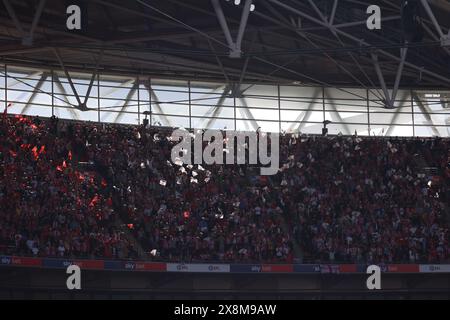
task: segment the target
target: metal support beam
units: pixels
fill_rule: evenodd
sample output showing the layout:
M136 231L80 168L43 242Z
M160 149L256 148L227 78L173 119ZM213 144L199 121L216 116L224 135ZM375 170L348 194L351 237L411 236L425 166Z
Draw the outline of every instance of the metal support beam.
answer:
M385 80L380 67L377 54L372 54L372 57L376 72L380 82L380 84L384 93L385 99L385 106L389 108L395 108L395 99L398 91L401 78L403 72L403 68L405 63L408 48L401 48L401 58L400 63L397 69L395 81L393 89L392 96L390 96L389 92L386 85Z
M148 90L151 101L151 108L152 108L150 117L154 117L154 113L157 113L157 116L162 120L163 124L161 125L170 127L171 125L170 121L169 120L164 114L160 106L161 102L160 103L159 99L153 89L150 85L150 83L148 83L144 82L144 85L147 89ZM150 123L151 126L154 123ZM153 109L154 107L155 111Z
M3 0L4 5L8 13L12 20L13 20L14 24L21 35L22 37L25 36L26 33L23 28L15 13L15 11L14 9L9 2L9 0Z
M329 23L326 18L319 9L313 1L314 0L308 0L308 1L310 5L321 19L322 21L327 22Z
M234 48L234 43L229 29L228 24L224 15L223 12L222 8L218 0L212 0L212 3L221 27L222 29L228 44L229 48L232 50L233 46Z
M211 0L213 6L222 29L230 49L230 58L240 58L242 54L241 47L250 12L250 8L252 4L252 0L246 0L241 17L238 33L236 40L236 42L233 41L229 27L225 17L221 6L218 0Z
M211 127L216 120L216 118L220 113L222 111L224 102L230 93L232 87L231 85L227 85L224 89L224 90L216 105L214 106L212 115L210 116L211 118L207 120L207 122L205 128L207 129L211 128Z
M42 74L42 72L41 71L37 71L29 74L24 77L24 79L32 79ZM9 83L7 87L8 88L12 87L20 83L20 81L16 80L14 80Z
M101 97L106 98L110 95L117 91L117 90L124 89L129 86L134 84L135 80L136 79L131 79L129 80L119 84L119 86L108 89L108 91L103 91L101 95L98 87L98 101L101 102L99 101L103 98ZM107 114L104 114L100 120L100 117L98 121L101 122L105 120L107 116ZM100 85L99 81L101 80L98 80L98 84ZM98 106L99 108L101 107L99 106Z
M343 42L340 37L332 27L332 24L328 22L326 18L312 0L308 0L310 4L313 8L318 14L321 18L324 23L328 23L329 27L329 29L331 32L336 38L343 47L346 45ZM355 76L341 64L333 59L330 55L326 54L325 55L339 67L342 69L361 85L363 88L367 89L367 87ZM347 52L350 57L358 67L370 83L374 86L370 78L364 70L358 61L351 52ZM368 90L374 95L378 97L380 97L376 94L380 92L375 93L370 89ZM336 3L335 1L335 5L337 5Z
M15 49L8 50L4 50L0 51L0 56L11 56L23 54L27 54L34 53L42 51L47 51L51 48L45 47L35 47L23 48L24 47Z
M139 83L137 79L134 82L133 86L130 89L125 99L125 102L121 108L119 112L115 118L113 122L116 123L120 120L121 117L123 117L123 113L127 107L130 102L130 100L133 96L136 91L139 87Z
M309 15L282 2L278 0L265 0L269 2L277 5L304 18L321 26L326 27L331 27L326 23ZM450 84L450 78L425 69L412 63L406 62L405 65L409 67L420 71L420 69L424 73L435 78L443 81ZM341 30L334 25L331 28L341 35L349 39L366 46L370 46L369 43L346 32ZM395 61L400 62L400 59L394 55L384 50L379 50L383 55L392 59Z
M382 74L378 59L378 55L374 54L372 54L372 58L379 81L385 97L385 103L384 101L385 107L390 107L391 98L385 82L383 74Z
M333 100L326 99L326 91L324 87L323 90L323 99L325 99L331 102L329 104L333 110L329 111L327 110L332 118L332 122L333 121L344 124L342 126L345 131L345 134L349 135L353 134L352 133L347 123L343 121L342 117L341 116L334 103L332 102Z
M238 95L238 92L235 92L237 88L240 90L241 86L246 74L248 65L251 58L250 56L247 56L244 62L239 80L238 85L234 87L233 92L234 90L233 94L235 97L237 93ZM257 37L257 33L255 32L251 43L249 49L250 50L252 50L254 43ZM239 92L239 95L243 94L241 93L243 92Z
M40 0L34 16L30 30L27 36L23 38L23 44L26 45L30 46L34 43L33 42L34 33L38 24L45 5L46 4L46 0Z
M241 48L242 42L247 24L250 11L250 8L252 4L252 0L246 0L241 17L241 19L238 33L236 43L236 50L240 57L241 52Z
M448 51L446 47L450 46L450 31L446 36L443 32L442 29L437 20L430 6L429 5L427 0L421 0L422 4L437 32L440 38L442 47L444 48L447 53L448 53Z
M394 115L385 134L386 136L390 136L395 127L395 123L398 118L400 115L401 108L405 105L406 102L410 102L407 98L409 94L409 92L405 90L401 99L400 105L397 107Z
M349 22L332 25L329 26L333 26L331 27L338 29L344 28L353 27L361 25L366 25L367 21L368 20L361 20L359 21ZM401 19L401 16L397 15L393 16L390 16L382 18L381 19L382 22L392 21Z
M399 86L400 81L402 74L408 48L402 48L401 51L401 60L399 65L398 68L394 85L393 91L392 93L390 106L393 107L395 107L395 101L397 93Z
M220 69L221 69L225 79L226 83L229 83L230 81L226 71L221 61L219 56L217 54L212 43L209 41L208 41L210 48L214 55L218 65Z
M98 68L101 61L103 57L104 50L102 49L100 53L100 55L96 63L90 82L86 95L83 102L82 102L70 75L68 71L63 62L62 58L60 54L59 49L55 48L53 48L55 54L64 72L75 97L78 103L78 109L82 111L86 111L88 110L87 106L87 102L89 98L93 85L96 76L98 72Z
M220 87L216 88L214 88L212 92L203 94L198 98L195 99L195 101L199 101L215 99L215 97L209 97L210 94L215 94L216 90L220 89ZM212 106L212 108L207 111L202 117L207 118L211 117L215 110L216 110L216 106ZM226 89L228 85L226 86L222 86L224 89L222 90L221 97L224 93L224 90ZM230 89L231 91L231 86Z
M338 0L334 0L332 11L329 19L329 25L331 26L333 25L336 12L338 3Z
M59 49L55 48L53 48L55 54L65 74L71 88L76 99L78 103L78 106L81 110L83 107L83 105L76 89L73 83L70 75L64 64L60 54Z
M78 120L79 119L78 115L73 108L74 107L70 101L68 100L67 95L68 95L58 76L59 75L54 74L54 82L59 89L63 95L63 99L69 106L67 108L72 115L74 119ZM56 108L55 113L58 113L58 108Z
M429 35L433 40L438 41L441 39L433 32L432 31L429 26L426 25L428 24L422 24L422 26L424 29ZM443 48L450 56L450 48L444 46ZM450 40L450 37L449 38Z
M122 83L120 83L118 87L110 88L108 90L104 90L102 94L102 96L106 97L111 94L112 94L117 91L117 90L122 89L133 84L134 83L134 79L131 79ZM103 88L106 89L108 88Z
M36 95L40 90L48 76L48 74L47 73L43 73L37 83L34 90L25 105L21 112L23 115L27 111L30 106L31 103L33 102Z
M299 132L303 128L305 124L309 119L312 113L312 109L314 105L316 102L315 101L319 96L321 92L321 88L316 88L307 109L306 114L305 112L301 112L298 117L293 121L296 121L292 123L291 124L288 128L288 132L292 132L297 123L294 123L300 120L300 123L298 128Z
M204 71L209 73L218 74L223 74L223 71L216 65L209 62L203 61L202 62L194 61L200 65L195 67L189 65L194 59L190 59L182 58L182 62L186 61L187 63L182 64L182 63L167 62L163 62L156 60L144 59L140 58L108 53L107 55L105 52L104 57L113 58L124 59L128 62L136 62L142 64L146 64L151 65L152 69L156 66L167 67L173 67L182 68L186 70L193 71ZM251 72L247 72L248 76L255 77L253 78L259 79L262 77L266 77L271 80L276 81L284 80L282 78L278 78L274 76L267 77L267 76L260 73ZM226 70L227 74L237 76L241 75L241 71L242 70L230 67L223 68ZM75 49L66 49L67 52L81 53L87 53L91 54L93 52L89 50ZM207 68L215 68L213 69L205 69Z
M22 92L14 99L19 102L24 100L22 99L29 94L29 92L25 91L26 92ZM38 90L36 86L32 86L31 84L27 83L27 85L25 85L34 89L32 90L39 91L43 92L43 91L39 89ZM41 76L43 73L44 72L40 72L35 76ZM16 80L16 84L18 83L22 83L23 85L23 82L20 82ZM7 87L11 87L12 86L11 84Z
M433 24L441 39L445 36L438 22L437 21L431 8L429 5L427 0L421 0L421 2L428 16Z
M333 24L329 22L316 5L312 0L309 0L309 3L318 14L321 18L323 22L328 24L328 27L331 32L336 38L343 47L346 45L343 42L340 37L332 27ZM350 51L347 53L353 61L358 67L361 72L367 79L372 86L375 87L371 79L367 74L364 69L358 61ZM349 71L336 61L335 63L360 84L363 88L368 89L360 80ZM332 12L333 20L337 6L337 0L334 1ZM381 94L377 90L377 94L370 89L369 90L372 94L379 98ZM333 61L330 55L325 54L329 59Z
M254 131L257 131L259 127L253 115L249 109L248 111L248 105L244 98L239 98L243 106L242 105L241 110L244 110L244 112L247 116L247 120L250 121L251 126L252 126Z
M91 0L94 2L98 3L115 8L121 10L125 11L157 21L171 24L175 26L179 26L180 25L189 30L197 33L210 40L220 44L228 48L227 44L214 38L198 29L195 28L175 18L168 14L145 2L141 0L135 0L135 1L148 8L162 15L168 19L168 20L153 16L122 6L109 2L111 1L99 0Z
M360 84L363 87L367 89L361 81L349 70L330 55L325 52L323 54L339 68L343 70L347 74L354 80ZM313 1L309 0L311 5L316 11L319 15L323 21L323 22L327 24L327 28L332 32L342 46L344 46L344 44L341 40L339 36L328 24L327 20L316 6ZM264 2L265 7L270 11L276 15L279 19L288 23L287 19L267 2ZM318 45L308 38L303 32L296 29L292 30L310 43L314 48L320 49ZM374 86L370 78L358 62L356 58L350 53L348 53L352 59L366 77L370 83ZM380 98L376 93L369 89L376 97Z
M14 24L22 37L22 44L30 47L33 43L34 30L35 31L39 21L45 5L46 0L40 0L33 19L30 29L28 33L25 31L16 14L14 9L8 0L2 0L7 10L9 15L13 21Z
M103 57L104 50L101 50L100 55L97 61L96 66L92 75L90 83L84 100L83 105L87 107L87 103L90 95L91 89L92 89L95 78L97 76L98 72L98 68L101 61Z

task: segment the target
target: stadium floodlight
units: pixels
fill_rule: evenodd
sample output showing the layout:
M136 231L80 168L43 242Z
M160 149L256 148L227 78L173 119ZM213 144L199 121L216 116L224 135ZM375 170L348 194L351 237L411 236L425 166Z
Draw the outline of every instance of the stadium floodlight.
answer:
M237 6L241 4L241 0L234 0L234 4ZM255 5L253 4L251 4L250 9L251 12L255 10ZM228 2L229 2L229 0L225 0Z

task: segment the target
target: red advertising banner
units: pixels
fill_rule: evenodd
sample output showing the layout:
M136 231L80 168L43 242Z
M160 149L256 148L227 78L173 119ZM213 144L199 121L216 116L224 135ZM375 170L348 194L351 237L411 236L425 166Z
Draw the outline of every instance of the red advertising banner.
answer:
M294 271L293 265L262 265L262 272L267 272L282 273L286 272L289 273Z
M357 271L357 265L353 264L341 264L343 265L339 265L339 272L342 273L356 273Z
M76 260L72 262L74 265L78 265L81 269L104 269L104 261L102 260Z
M166 271L166 264L164 263L153 263L141 262L137 262L136 265L136 270L147 271Z
M390 264L392 265L388 265L388 267L387 271L390 272L409 273L415 273L420 271L419 265L415 264Z
M206 264L192 264L174 263L123 261L85 260L70 260L64 259L24 257L10 256L0 256L0 266L14 265L28 267L65 268L73 263L83 269L108 270L139 271L172 272L202 272L206 273L217 272L221 273L236 272L294 273L311 273L315 272L328 273L364 273L368 265L342 264L341 265L335 264L331 265L327 264L317 265L292 265L284 264L278 265L274 264L252 265ZM380 265L382 272L405 273L435 273L437 272L450 273L450 265L439 264L433 265L403 264L394 264L384 265Z
M12 257L12 263L13 265L30 266L42 266L42 260L39 258L21 257Z

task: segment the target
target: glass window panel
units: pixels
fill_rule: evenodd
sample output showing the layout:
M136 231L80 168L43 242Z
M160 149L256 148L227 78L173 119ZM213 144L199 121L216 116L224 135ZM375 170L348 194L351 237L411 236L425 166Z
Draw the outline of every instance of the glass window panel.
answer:
M8 66L8 94L5 98L5 76L0 71L0 112L4 110L6 103L12 102L9 113L23 113L30 115L51 116L52 99L55 104L55 115L64 118L88 121L97 121L99 117L97 107L101 106L100 121L136 124L145 118L144 111L152 111L152 123L156 125L189 127L189 123L198 128L208 127L218 129L256 130L259 126L263 131L278 131L281 123L281 129L290 132L299 130L304 133L321 134L324 118L333 122L327 126L330 134L353 134L355 130L361 135L368 135L368 120L370 120L370 135L405 136L415 135L420 136L449 136L450 124L449 91L416 91L423 103L415 101L411 106L411 91L398 90L393 110L385 107L381 89L342 88L342 89L294 85L264 85L242 84L240 88L242 94L234 99L230 94L222 96L227 84L196 81L190 82L191 95L189 97L189 82L180 80L152 79L141 78L138 87L134 77L124 76L100 75L100 89L95 78L87 105L90 110L82 112L71 105L79 105L66 76L60 69L54 73L61 83L54 86L55 98L51 97L52 86L49 69L46 71ZM91 75L71 72L72 80L82 101L88 91ZM150 83L160 103L156 104L156 98L149 94ZM369 91L369 113L368 115L366 96Z
M247 84L243 84L240 86L240 90L244 97L245 96L253 96L258 99L258 96L265 97L278 97L278 91L277 86L273 85L261 85Z
M166 116L167 121L168 119L169 126L174 127L180 127L189 128L189 118L182 116Z
M202 129L206 128L211 129L219 129L234 130L234 121L233 119L229 119L215 118L217 119L205 118L193 117L192 120L192 127L195 128Z
M52 110L51 105L37 105L32 103L27 105L26 103L18 102L14 102L8 109L8 113L11 114L23 114L32 116L51 117L52 115Z
M326 125L329 130L329 134L336 134L341 133L346 135L350 135L354 134L356 129L357 132L368 131L367 113L348 113L332 111L326 111L325 115L325 119L331 121L331 124Z
M127 111L112 110L106 111L108 112L102 111L100 113L100 121L103 122L113 123L132 124L138 124L138 115L137 111L125 110ZM94 121L96 121L98 115L95 112L95 117L96 117Z
M301 121L305 116L307 111L286 110L281 110L281 121L283 121L295 123Z
M189 105L187 104L162 104L154 103L152 104L154 112L159 113L174 115L178 115L189 116Z
M295 98L302 99L321 98L322 96L322 88L320 87L313 87L293 85L288 86L286 85L282 85L284 86L280 86L280 92L281 100L284 100L286 98L290 98L294 97Z
M293 133L298 132L312 134L320 134L322 129L323 125L322 123L300 122L282 122L281 125L281 130L288 133Z
M221 107L217 108L213 106L205 107L207 106L192 106L192 108L191 112L192 116L201 117L210 117L214 116L215 117L234 118L234 108L230 107Z
M355 130L356 131L358 135L365 136L369 135L367 123L366 125L346 124L338 124L332 123L327 125L328 133L328 134L332 135L343 134L347 135L351 135L355 134Z
M412 124L411 107L403 107L401 108L399 107L394 109L380 108L370 108L370 121L371 125L374 124L384 124L388 125L392 123L393 124Z
M217 83L209 83L196 81L192 81L190 82L191 90L191 94L201 94L219 92L223 92L223 91L226 86L225 84Z
M250 108L237 108L236 110L237 116L236 114L237 119L254 119L252 118L259 120L278 120L279 118L279 111L277 110L266 110Z
M363 113L363 112L367 113L367 94L366 90L360 89L350 89L346 88L341 90L332 88L326 88L325 91L325 109L330 111L351 112Z
M247 107L270 109L274 109L278 110L278 98L272 97L260 97L244 96L241 98L237 98L236 101L236 106Z
M236 120L236 123L237 131L246 131L253 132L259 129L263 132L279 132L279 122L269 121L255 121L257 122L250 120Z

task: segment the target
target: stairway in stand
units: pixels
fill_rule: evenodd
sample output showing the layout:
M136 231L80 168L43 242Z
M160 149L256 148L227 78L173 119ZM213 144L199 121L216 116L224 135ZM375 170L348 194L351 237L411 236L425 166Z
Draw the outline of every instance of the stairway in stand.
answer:
M113 226L122 231L122 234L131 245L138 255L138 259L143 260L150 260L150 257L139 242L126 226L126 223L122 220L121 216L123 213L122 208L116 205L113 205L114 214L113 215ZM94 163L90 163L81 161L79 155L75 152L73 152L72 165L76 168L81 172L89 172L94 173L99 181L106 181L105 189L108 196L113 197L111 190L112 190L112 186L110 180ZM115 203L113 200L113 204Z

